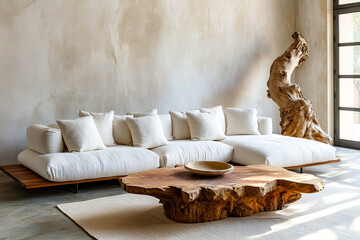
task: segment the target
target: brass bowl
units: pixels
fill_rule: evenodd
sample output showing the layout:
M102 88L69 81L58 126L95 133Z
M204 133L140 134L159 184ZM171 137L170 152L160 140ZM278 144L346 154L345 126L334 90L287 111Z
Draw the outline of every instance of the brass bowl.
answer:
M221 162L211 161L199 161L197 162L192 162L188 163L183 167L188 170L196 174L198 174L204 176L217 176L222 175L233 170L235 168L230 164Z

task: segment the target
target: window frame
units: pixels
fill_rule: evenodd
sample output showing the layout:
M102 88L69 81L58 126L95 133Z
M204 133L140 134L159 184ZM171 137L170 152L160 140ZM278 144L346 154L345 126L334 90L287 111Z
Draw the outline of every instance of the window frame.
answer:
M333 28L334 42L333 49L334 57L333 61L334 67L333 81L334 91L334 145L339 146L360 149L360 141L345 140L340 138L340 110L347 111L360 112L360 107L340 107L340 99L339 95L340 91L340 86L339 82L340 78L360 78L360 74L352 75L348 74L342 75L339 74L339 48L346 46L359 46L360 42L339 43L339 15L343 14L356 12L360 12L360 2L339 5L339 0L334 0L333 5Z

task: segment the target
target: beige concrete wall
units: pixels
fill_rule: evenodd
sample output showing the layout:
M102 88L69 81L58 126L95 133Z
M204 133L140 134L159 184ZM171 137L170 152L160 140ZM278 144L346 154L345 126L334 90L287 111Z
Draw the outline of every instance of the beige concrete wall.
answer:
M218 105L240 107L257 107L260 115L273 117L275 130L279 133L279 115L277 106L266 96L266 83L271 62L292 42L291 36L295 25L295 1L281 0L250 0L246 1L230 0L226 1L210 0L129 1L67 0L1 0L0 5L0 70L1 74L0 91L0 164L14 163L19 152L26 148L25 130L27 126L33 123L51 124L57 119L75 118L79 109L91 111L107 111L113 109L118 113L158 108L160 113L165 113L169 110L186 110L206 106ZM315 110L320 108L315 101ZM309 86L304 92L312 91Z
M323 130L333 136L333 93L332 82L333 76L332 57L333 49L332 40L333 36L332 29L332 0L298 0L296 8L296 29L302 33L308 41L310 49L310 56L300 69L296 70L295 76L296 82L301 88L306 98L311 101L315 112Z

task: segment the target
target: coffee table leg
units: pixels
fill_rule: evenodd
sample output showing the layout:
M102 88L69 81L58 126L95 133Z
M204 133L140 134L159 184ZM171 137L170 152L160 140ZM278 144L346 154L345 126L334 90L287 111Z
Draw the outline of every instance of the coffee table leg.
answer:
M176 201L160 200L163 204L164 211L166 216L171 219L177 222L188 223L192 223L205 222L219 220L227 218L228 214L228 207L226 206L228 203L224 201L199 201L185 202L180 200Z
M236 197L236 193L229 194L221 199L205 200L207 198L187 202L180 198L177 200L161 199L165 214L167 217L177 222L188 223L195 223L213 221L224 219L229 216L236 217L242 217L251 215L258 212L273 211L282 209L285 204L293 203L301 198L301 193L296 191L287 189L279 185L276 189L263 196L260 195L256 197L250 196Z

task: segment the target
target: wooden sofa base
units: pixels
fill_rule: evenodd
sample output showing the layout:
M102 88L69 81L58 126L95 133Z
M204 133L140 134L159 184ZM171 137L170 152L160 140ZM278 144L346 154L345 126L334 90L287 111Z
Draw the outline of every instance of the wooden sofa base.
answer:
M16 164L14 165L8 165L0 166L0 170L13 179L23 187L26 189L33 189L37 188L58 186L71 185L75 185L75 190L71 190L74 192L77 192L79 183L92 182L108 180L120 180L120 178L125 176L104 177L104 178L89 179L76 181L59 182L55 182L49 181L45 179L31 170L27 168L21 164ZM340 159L333 160L317 163L308 164L302 165L297 166L285 167L285 169L295 169L300 168L302 173L302 168L307 167L340 162ZM235 163L231 162L231 164L236 165L241 165Z
M115 180L113 179L120 180L122 176L106 177L102 178L90 179L74 181L60 182L55 182L49 181L45 179L39 175L21 164L16 164L14 165L8 165L0 166L0 170L13 179L23 187L26 189L32 189L46 187L60 186L69 185L75 185L76 189L75 192L77 192L77 186L79 183L92 182L108 180Z

